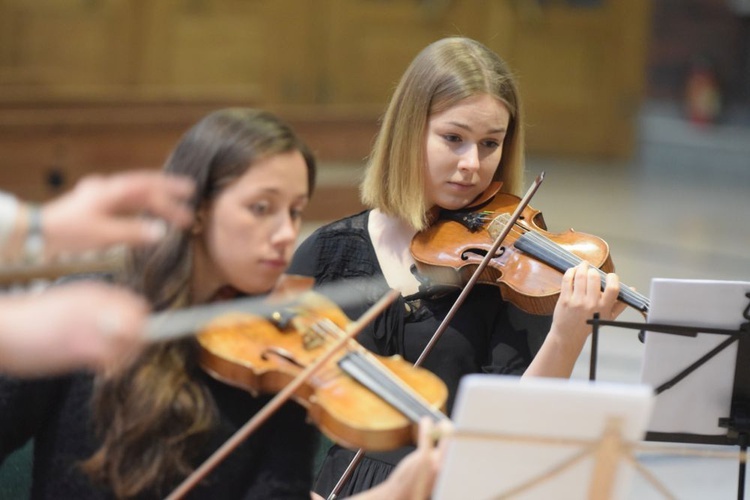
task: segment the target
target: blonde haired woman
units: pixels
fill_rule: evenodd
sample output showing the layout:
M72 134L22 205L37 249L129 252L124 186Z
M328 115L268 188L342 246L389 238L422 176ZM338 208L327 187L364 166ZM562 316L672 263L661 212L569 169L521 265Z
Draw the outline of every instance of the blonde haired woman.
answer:
M417 55L402 77L386 110L361 188L362 200L370 210L328 224L315 232L298 249L289 272L313 276L318 284L371 275L376 283L369 292L373 300L389 288L401 291L401 298L357 338L365 346L381 355L399 354L414 362L456 299L458 291L432 285L416 272L409 248L413 235L429 226L441 212L463 209L493 190L493 181L502 181L502 190L517 194L523 185L523 109L514 77L504 60L481 43L467 38L453 37L434 42ZM620 288L616 275L608 276L606 289L601 291L598 273L580 266L564 274L562 289L553 317L530 316L502 300L498 287L476 286L422 365L440 376L449 387L449 412L461 376L476 372L568 377L590 331L585 322L597 311L605 318L615 318L625 306L615 302ZM409 449L366 455L341 492L342 496L364 490L384 480ZM316 484L315 492L326 497L351 461L353 452L333 445L328 451ZM356 318L360 310L348 310Z

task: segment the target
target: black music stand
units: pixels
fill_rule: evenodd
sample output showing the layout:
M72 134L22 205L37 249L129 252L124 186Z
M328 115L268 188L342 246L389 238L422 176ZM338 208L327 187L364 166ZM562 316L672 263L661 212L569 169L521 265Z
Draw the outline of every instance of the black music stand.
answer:
M686 432L647 432L646 441L657 441L699 444L711 444L740 446L740 457L738 483L738 499L742 500L744 496L746 472L745 456L750 442L750 283L728 282L738 286L737 290L743 290L744 298L738 297L745 302L742 316L746 321L741 323L737 329L715 328L700 326L687 326L668 323L638 323L600 320L598 314L587 322L593 326L591 350L590 379L595 381L599 326L611 326L641 331L664 333L683 337L696 338L698 334L721 335L727 338L684 366L680 367L679 371L655 388L657 399L659 395L672 388L718 355L737 342L736 363L731 391L731 403L727 409L728 416L718 418L717 426L727 430L724 434L705 434ZM695 281L685 280L686 285Z

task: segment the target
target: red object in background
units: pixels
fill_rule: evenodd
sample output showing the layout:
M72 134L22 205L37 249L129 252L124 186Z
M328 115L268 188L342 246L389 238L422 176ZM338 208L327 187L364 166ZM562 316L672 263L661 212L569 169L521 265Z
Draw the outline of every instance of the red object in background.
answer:
M705 61L698 61L692 67L687 78L685 100L687 117L692 123L703 125L715 123L719 115L721 108L721 99L719 85L715 74L710 65Z

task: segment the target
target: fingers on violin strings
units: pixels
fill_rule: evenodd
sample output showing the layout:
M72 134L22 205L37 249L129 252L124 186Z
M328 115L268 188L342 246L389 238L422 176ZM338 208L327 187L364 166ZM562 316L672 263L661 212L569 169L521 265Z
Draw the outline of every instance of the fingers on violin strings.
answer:
M627 307L626 303L618 300L621 286L618 276L613 273L609 273L606 278L605 295L604 299L607 304L612 304L610 308L610 319L613 319L620 315Z
M430 447L434 446L436 441L434 433L434 426L431 420L427 417L422 417L420 420L418 430L418 447L421 448Z
M589 265L584 261L575 267L575 272L573 284L573 295L581 299L586 296L586 293L589 288L589 275L588 271Z
M600 296L601 290L601 277L599 273L599 270L592 266L588 266L586 271L587 293L590 296L597 299L597 301Z
M605 288L604 292L607 299L613 298L615 299L619 296L620 288L620 283L618 275L609 272L606 276Z
M439 467L446 454L447 447L454 430L453 423L449 420L443 420L438 425L438 430L440 434L438 446L438 452L435 458L435 466Z
M573 289L573 285L576 273L577 267L572 267L567 269L563 275L561 286L561 298L563 301L567 300L572 293Z

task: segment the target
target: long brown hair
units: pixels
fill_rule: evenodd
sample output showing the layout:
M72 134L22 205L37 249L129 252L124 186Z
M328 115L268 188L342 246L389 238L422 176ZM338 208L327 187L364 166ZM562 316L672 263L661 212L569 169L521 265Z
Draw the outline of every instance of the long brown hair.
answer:
M200 450L218 417L212 394L199 380L196 342L190 338L151 345L132 363L118 373L97 380L92 401L97 431L101 438L101 448L83 464L84 470L96 481L108 486L118 498L129 498L145 492L161 494L177 480L191 472L195 450ZM185 134L166 162L165 171L190 177L196 182L196 193L192 205L195 212L218 195L225 186L241 176L261 158L292 151L301 151L307 165L309 194L313 190L316 170L315 161L310 151L288 126L270 113L258 110L237 108L217 111L205 117ZM184 306L193 303L189 285L192 272L191 232L173 230L159 245L133 254L130 285L148 298L155 310Z
M361 199L366 206L400 218L418 230L425 229L427 221L424 193L425 161L424 142L428 119L432 114L440 112L467 98L480 94L487 94L501 101L510 112L510 121L504 141L502 157L494 178L503 181L503 191L517 194L523 188L523 174L524 124L520 98L514 77L509 67L496 53L477 41L461 37L448 37L430 44L417 55L403 75L390 101L370 157L361 188Z

